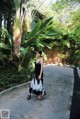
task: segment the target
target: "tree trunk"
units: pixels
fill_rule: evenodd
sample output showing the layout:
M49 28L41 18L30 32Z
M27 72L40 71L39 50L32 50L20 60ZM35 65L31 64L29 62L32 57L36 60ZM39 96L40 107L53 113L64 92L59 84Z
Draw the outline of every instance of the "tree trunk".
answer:
M13 57L14 61L15 61L20 58L20 49L21 41L22 31L22 27L20 19L21 21L21 8L20 8L22 4L22 0L21 1L19 4L18 8L16 10L16 14L14 22L13 31ZM15 2L15 4L16 4L16 3Z
M23 22L25 21L26 25L25 23L26 30L26 34L31 31L30 22L31 24L30 19L30 18L29 14L32 15L29 13L27 13L31 11L29 11L30 7L29 6L27 7L26 8L28 0L25 4L24 0L21 0L20 5L19 3L19 7L16 12L16 15L14 23L13 32L13 38L14 50L13 48L14 52L14 59L18 58L19 60L20 56L20 47L21 43L22 31Z

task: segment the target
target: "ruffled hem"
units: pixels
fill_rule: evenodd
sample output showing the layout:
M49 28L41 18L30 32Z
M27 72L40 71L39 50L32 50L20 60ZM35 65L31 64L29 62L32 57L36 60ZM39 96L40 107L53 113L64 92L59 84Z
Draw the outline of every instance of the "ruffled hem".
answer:
M30 86L29 92L37 95L42 95L42 92L44 91L39 91L33 90Z
M45 88L43 86L43 82L39 79L32 79L31 83L29 87L29 92L37 95L45 95Z

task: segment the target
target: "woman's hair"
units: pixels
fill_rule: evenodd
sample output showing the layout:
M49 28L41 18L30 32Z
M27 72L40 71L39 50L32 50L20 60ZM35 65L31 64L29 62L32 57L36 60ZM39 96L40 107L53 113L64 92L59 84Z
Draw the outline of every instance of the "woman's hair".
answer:
M42 55L42 51L40 50L35 51L37 52L41 55L40 56Z

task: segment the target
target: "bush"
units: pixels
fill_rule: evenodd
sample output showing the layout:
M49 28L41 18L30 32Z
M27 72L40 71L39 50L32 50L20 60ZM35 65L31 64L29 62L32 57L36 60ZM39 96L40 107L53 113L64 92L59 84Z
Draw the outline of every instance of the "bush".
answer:
M1 68L0 69L0 91L7 89L13 86L27 82L31 79L32 75L32 72L34 71L30 71L26 69L24 69L19 72L18 71L17 67L12 65L8 65L7 67Z

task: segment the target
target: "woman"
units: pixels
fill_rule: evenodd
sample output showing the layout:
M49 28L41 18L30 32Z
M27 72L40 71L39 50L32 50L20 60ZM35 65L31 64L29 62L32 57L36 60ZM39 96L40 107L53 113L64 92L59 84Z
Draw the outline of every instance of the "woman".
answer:
M35 63L34 77L31 82L29 89L29 93L30 93L27 98L29 101L31 99L31 95L32 93L37 95L37 99L41 99L40 100L42 99L43 91L44 87L43 89L43 59L41 55L42 55L42 51L37 51L36 54L37 59ZM44 92L45 94L45 91Z

